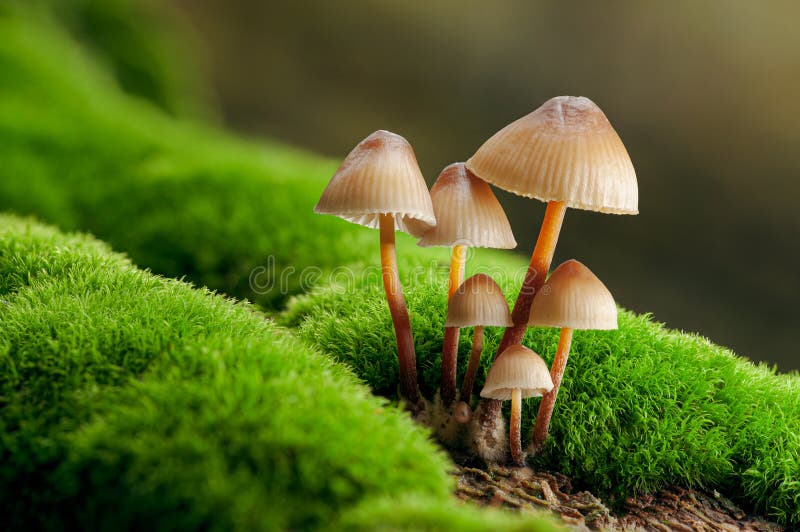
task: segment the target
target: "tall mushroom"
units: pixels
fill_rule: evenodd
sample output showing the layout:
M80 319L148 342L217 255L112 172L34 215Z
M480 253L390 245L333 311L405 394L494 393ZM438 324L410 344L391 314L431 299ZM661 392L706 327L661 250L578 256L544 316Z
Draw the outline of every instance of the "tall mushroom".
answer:
M479 179L461 163L453 163L442 171L430 192L437 224L423 235L418 244L423 247L434 246L452 246L448 293L448 302L463 281L467 247L481 247L511 249L517 245L505 212L487 183ZM440 392L443 405L448 406L454 401L456 393L456 372L459 328L446 326L444 335Z
M511 416L509 426L511 460L517 465L524 465L524 455L521 445L521 404L523 398L541 396L553 388L553 383L545 362L533 351L521 345L517 344L508 348L497 357L487 375L481 396L499 401L511 400Z
M316 213L335 215L351 222L380 230L380 252L383 282L397 341L399 365L400 392L409 402L412 409L420 408L421 398L417 382L415 350L408 312L399 277L395 247L395 231L400 230L419 238L436 223L430 196L412 148L403 137L387 131L379 130L366 137L347 156L331 179L314 209Z
M617 308L612 295L603 283L583 264L575 260L568 260L554 270L544 287L536 295L533 302L530 317L529 326L551 327L561 327L560 337L555 357L550 370L554 388L544 395L537 414L533 435L533 452L539 452L548 435L550 420L568 359L574 329L585 329L602 330L617 329Z
M460 399L465 405L459 404L458 421L465 423L469 418L469 406L475 378L480 361L483 344L484 326L509 327L512 323L509 308L501 289L493 279L487 275L481 273L470 277L460 285L450 300L445 326L451 328L474 327L472 347L468 365L461 388Z
M513 193L547 202L547 208L526 276L512 312L513 326L505 331L497 353L521 341L526 329L534 296L544 282L551 263L565 213L567 207L616 214L638 214L638 188L635 172L629 156L620 138L598 106L586 97L561 96L550 99L535 111L510 124L488 139L466 163L467 167L483 180ZM481 410L491 417L499 408L499 403L493 402Z

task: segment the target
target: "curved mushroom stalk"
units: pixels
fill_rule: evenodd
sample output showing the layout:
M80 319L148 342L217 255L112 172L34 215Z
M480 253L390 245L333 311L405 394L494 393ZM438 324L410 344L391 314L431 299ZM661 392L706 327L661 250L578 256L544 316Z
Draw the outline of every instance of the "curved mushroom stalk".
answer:
M457 356L460 333L460 327L445 327L442 357L442 365L440 383L441 402L446 406L451 405L455 399L456 387ZM448 298L448 303L463 281L467 250L467 246L461 245L454 245L452 249L449 277Z
M392 215L380 214L380 250L383 282L387 300L395 331L398 352L400 387L400 392L410 403L412 410L417 410L421 399L417 380L415 351L410 320L399 276L396 257L395 242L394 219Z
M540 452L549 434L549 426L553 411L565 370L570 349L573 333L572 328L562 328L556 354L551 367L551 377L554 385L551 391L544 394L538 410L533 433L533 440L532 445L534 454Z

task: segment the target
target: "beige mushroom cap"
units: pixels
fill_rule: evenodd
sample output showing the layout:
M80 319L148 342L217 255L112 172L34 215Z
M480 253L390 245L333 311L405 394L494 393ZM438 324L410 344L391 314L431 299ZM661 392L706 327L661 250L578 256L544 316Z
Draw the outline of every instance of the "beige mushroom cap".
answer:
M583 264L575 260L569 260L560 265L551 275L543 287L534 297L528 326L565 327L575 329L584 329L605 330L618 328L617 317L618 311L612 295L603 283Z
M495 326L508 327L513 326L508 304L500 288L492 278L485 274L476 274L464 281L450 299L445 327Z
M314 209L316 213L336 215L348 221L372 228L379 228L379 214L392 214L395 220L395 229L419 237L436 224L434 213L429 193L411 145L402 136L386 131L380 130L373 133L363 140L349 153L332 178Z
M511 399L513 389L521 389L523 398L529 397L540 396L552 390L554 385L550 373L544 360L533 351L519 344L516 344L508 348L496 358L486 377L484 387L480 393L481 397L503 401Z
M480 179L467 169L464 163L453 163L442 171L430 192L437 224L423 235L418 244L422 247L463 245L474 247L509 249L517 246L508 220L502 207L487 183Z
M604 114L594 102L584 97L560 96L549 100L536 110L505 127L486 141L466 164L476 175L494 185L522 196L535 198L544 201L564 201L568 207L617 214L638 214L638 186L632 162L620 138Z

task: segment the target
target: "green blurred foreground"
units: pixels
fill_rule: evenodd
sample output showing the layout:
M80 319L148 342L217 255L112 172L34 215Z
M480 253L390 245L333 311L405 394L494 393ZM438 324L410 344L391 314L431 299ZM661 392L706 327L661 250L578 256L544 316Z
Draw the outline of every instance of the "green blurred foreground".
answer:
M544 523L456 505L449 497L448 461L402 413L369 395L339 360L381 393L392 397L396 380L391 328L376 275L364 275L377 261L377 233L310 211L336 164L277 146L253 147L196 124L174 120L145 103L124 96L86 54L46 19L0 10L0 208L35 215L65 229L86 229L157 273L189 280L272 309L287 330L270 323L257 309L142 272L88 237L70 236L13 217L0 220L0 290L5 305L0 317L0 424L0 507L18 529L45 521L44 526L272 529L333 526L415 528L547 527ZM550 448L537 465L567 471L599 492L629 495L670 483L714 487L786 524L800 522L800 380L755 365L697 337L664 329L644 317L623 313L620 331L578 334L556 412ZM443 250L422 250L402 238L399 246L426 393L431 396L437 373L444 305ZM471 261L471 269L489 269L511 296L522 264L514 255L482 251ZM286 286L254 291L247 278L274 257L274 274L315 266L315 280L293 275ZM548 359L555 349L555 331L531 330L525 341ZM301 293L312 283L318 288L295 299L284 312L287 295ZM486 353L490 354L498 331L489 331ZM470 334L462 335L464 356Z

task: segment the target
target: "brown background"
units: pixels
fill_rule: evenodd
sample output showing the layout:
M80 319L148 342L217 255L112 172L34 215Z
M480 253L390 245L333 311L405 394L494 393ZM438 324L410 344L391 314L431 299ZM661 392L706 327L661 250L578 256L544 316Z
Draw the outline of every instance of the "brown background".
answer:
M595 270L625 307L650 312L671 326L697 331L754 359L775 362L784 370L800 368L795 337L800 323L798 269L800 265L800 31L800 3L789 0L762 2L582 2L503 0L492 2L339 1L171 0L193 29L225 123L244 132L270 136L341 159L359 139L378 128L394 130L410 139L429 182L450 162L467 159L490 134L557 94L588 95L602 107L628 147L640 180L640 217L621 217L569 211L555 261L575 257ZM543 204L497 192L512 220L521 252L530 252L543 211Z

